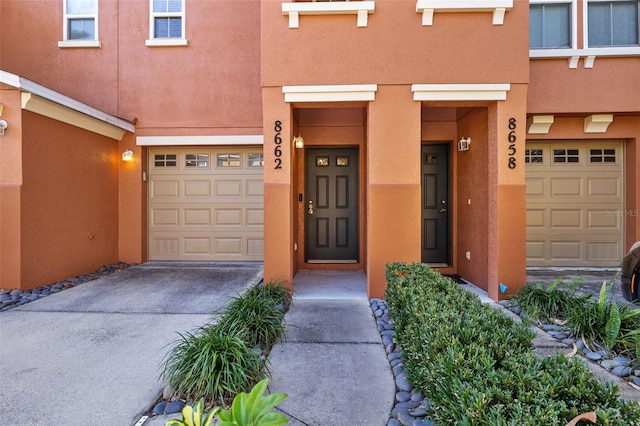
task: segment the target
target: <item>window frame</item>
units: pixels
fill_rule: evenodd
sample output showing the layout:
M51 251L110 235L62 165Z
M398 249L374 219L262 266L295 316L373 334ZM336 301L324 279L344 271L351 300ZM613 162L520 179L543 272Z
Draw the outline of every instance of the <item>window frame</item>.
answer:
M154 12L153 5L154 0L149 0L149 39L145 40L145 45L150 47L159 46L184 46L188 45L188 41L186 38L186 9L185 0L181 0L181 12ZM172 37L161 38L155 37L155 18L175 18L177 17L181 18L181 37L172 38Z
M570 40L569 47L551 48L546 48L542 47L529 49L530 51L566 51L570 49L577 49L578 33L577 23L578 21L577 0L529 0L529 6L534 5L557 4L570 4L570 23L569 21L570 29Z
M58 42L58 47L65 48L92 47L101 47L101 43L99 40L99 0L94 0L95 12L90 14L82 13L84 14L70 14L67 12L68 0L63 0L63 35L62 40ZM69 39L69 24L72 19L94 19L94 39Z
M589 46L589 5L592 3L611 3L629 1L627 0L584 0L583 15L583 37L585 49L592 49L596 50L605 49L628 50L631 49L636 51L636 54L640 53L640 1L636 1L638 4L638 14L636 17L637 21L638 39L638 44L628 45L616 45L594 46Z

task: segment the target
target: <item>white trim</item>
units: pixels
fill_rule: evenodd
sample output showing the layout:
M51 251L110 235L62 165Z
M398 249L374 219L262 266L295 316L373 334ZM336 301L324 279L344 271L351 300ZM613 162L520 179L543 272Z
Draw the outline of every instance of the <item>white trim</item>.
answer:
M483 101L506 100L508 91L510 90L510 84L413 84L411 87L414 101Z
M209 135L207 136L136 136L136 145L141 146L183 146L190 145L194 146L213 145L264 145L264 135Z
M535 115L527 118L527 134L548 134L551 126L554 122L554 115Z
M513 8L513 0L417 0L416 7L416 13L422 13L422 26L433 26L433 18L434 12L489 12L493 13L493 17L492 21L493 25L503 25L505 12Z
M65 48L72 47L76 48L83 47L101 47L98 30L99 24L99 0L94 0L95 9L95 13L91 14L67 14L67 4L68 0L63 0L63 30L62 41L58 41L58 47ZM70 15L72 19L85 19L89 18L94 20L94 39L68 39L69 29L69 23Z
M145 40L145 45L149 47L157 47L184 46L188 46L188 40L183 38L157 38L153 39Z
M100 48L102 43L98 40L66 40L58 42L58 47L63 48Z
M613 114L598 114L596 115L592 115L585 117L584 122L584 133L606 133L608 126L614 121Z
M37 96L39 98L61 106L67 109L72 110L114 127L134 133L136 128L132 123L109 114L41 85L29 80L7 72L0 70L0 83L5 84ZM29 104L27 99L27 105Z
M569 62L569 68L577 68L578 62L581 57L585 57L585 68L593 68L596 57L617 57L640 56L640 46L628 46L626 47L612 47L594 48L572 49L533 49L529 50L529 55L530 59L568 58Z
M363 84L359 85L325 85L303 86L283 86L282 90L285 96L285 102L329 102L352 101L374 101L377 88L377 84Z
M367 27L368 23L368 14L374 13L375 7L375 1L370 0L366 1L324 2L306 2L282 3L282 14L289 17L289 28L299 28L299 15L321 15L344 14L353 14L357 16L357 27Z

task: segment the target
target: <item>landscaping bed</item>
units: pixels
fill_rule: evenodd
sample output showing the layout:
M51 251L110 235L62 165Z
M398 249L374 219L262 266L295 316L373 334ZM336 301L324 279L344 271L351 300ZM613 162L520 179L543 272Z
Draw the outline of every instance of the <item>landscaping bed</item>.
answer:
M429 417L437 424L476 425L563 425L581 413L596 411L599 425L640 425L640 404L619 399L616 387L593 378L591 373L579 360L561 355L539 358L532 352L532 341L535 335L528 325L515 321L496 309L482 304L478 298L450 280L422 264L391 263L386 266L387 287L386 300L394 328L394 340L400 346L404 365L409 381L428 398L431 404Z

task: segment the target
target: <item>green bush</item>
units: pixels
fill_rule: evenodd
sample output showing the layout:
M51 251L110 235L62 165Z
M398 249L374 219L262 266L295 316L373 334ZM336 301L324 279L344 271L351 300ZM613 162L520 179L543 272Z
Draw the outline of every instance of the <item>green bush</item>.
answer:
M577 307L581 306L584 301L592 296L588 295L579 297L575 295L575 291L583 279L575 278L567 285L560 277L545 288L540 283L533 286L529 285L518 291L515 298L518 300L518 306L532 318L543 318L547 320L559 319L563 320L569 312Z
M615 389L592 378L591 374L578 360L565 358L561 355L540 359L531 352L531 344L534 334L528 327L511 319L492 307L482 304L478 298L452 281L421 264L392 263L386 269L387 287L386 300L394 322L395 338L401 349L408 378L417 389L430 398L433 409L432 418L439 424L476 425L563 425L580 413L595 410L612 425L640 424L640 405L619 400Z
M179 337L163 360L161 378L165 380L174 388L177 395L187 400L205 399L209 402L224 404L230 401L236 395L249 389L268 373L265 354L277 340L284 335L285 330L282 324L285 312L290 304L290 294L284 287L273 285L259 285L248 290L245 296L236 298L212 317L212 322L204 325L193 332L179 333Z
M264 376L266 367L260 350L250 348L240 336L235 334L229 334L221 330L215 325L205 325L193 333L188 332L181 335L176 344L172 347L165 360L162 376L176 391L182 398L195 400L202 397L223 404L233 396L249 388Z

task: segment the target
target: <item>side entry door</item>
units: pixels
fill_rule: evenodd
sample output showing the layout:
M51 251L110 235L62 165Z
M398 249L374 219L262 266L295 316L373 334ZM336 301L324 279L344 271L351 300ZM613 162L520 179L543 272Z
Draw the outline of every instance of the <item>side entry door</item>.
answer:
M332 148L310 148L306 149L305 204L305 256L307 263L357 263L359 258L358 191L358 148L330 147Z
M421 156L422 168L422 207L421 211L422 225L422 262L430 264L450 265L450 236L449 177L449 144L428 144L422 146Z

